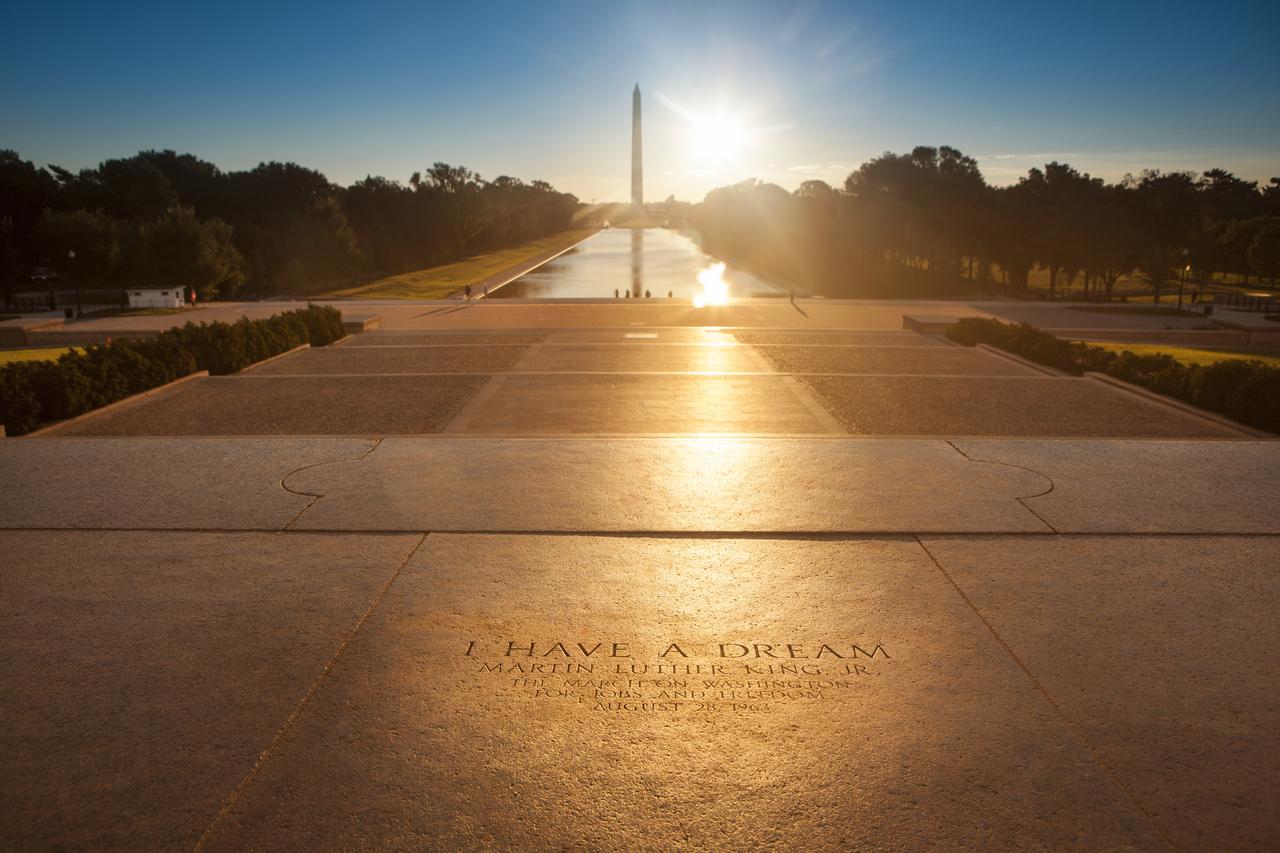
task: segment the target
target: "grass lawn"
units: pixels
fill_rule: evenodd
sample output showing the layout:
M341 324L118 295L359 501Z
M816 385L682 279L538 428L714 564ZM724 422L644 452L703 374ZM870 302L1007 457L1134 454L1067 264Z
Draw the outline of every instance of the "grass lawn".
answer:
M1086 341L1088 345L1105 349L1118 353L1128 350L1138 355L1166 354L1185 364L1207 365L1224 360L1258 360L1280 368L1280 355L1270 354L1249 353L1237 351L1188 348L1158 344L1135 344L1098 342Z
M55 347L53 348L36 348L12 350L0 350L0 365L17 362L44 360L55 360L63 354L78 348L68 347Z
M1215 274L1207 284L1189 279L1186 283L1184 292L1188 298L1192 291L1207 288L1224 291L1232 291L1253 295L1276 295L1276 290L1267 282L1260 282L1254 277L1249 284L1242 284L1242 277L1237 274ZM1136 272L1120 277L1116 283L1113 296L1117 299L1124 297L1128 302L1150 304L1153 300L1149 282L1141 273ZM1059 275L1057 290L1058 296L1073 299L1084 299L1082 274L1070 278L1064 273ZM1047 269L1037 267L1028 272L1028 290L1047 293L1049 286L1049 273ZM1178 286L1176 275L1162 290L1161 303L1176 302ZM1102 302L1106 297L1099 289L1088 297ZM1000 281L1000 266L993 264L992 275L995 281Z
M488 278L550 251L571 245L593 233L595 229L574 229L515 247L475 256L450 264L386 277L358 286L330 292L323 296L355 298L425 299L441 299L470 283L473 287Z

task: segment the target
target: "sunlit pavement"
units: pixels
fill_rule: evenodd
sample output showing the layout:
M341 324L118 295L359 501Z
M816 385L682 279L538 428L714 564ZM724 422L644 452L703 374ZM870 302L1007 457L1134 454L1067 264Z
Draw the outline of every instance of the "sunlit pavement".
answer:
M1091 380L1054 377L1010 360L901 330L901 306L805 308L762 300L695 313L689 305L383 307L384 327L333 349L299 352L236 376L196 381L37 439L0 441L0 548L7 557L0 578L1 837L9 847L276 849L563 847L609 849L918 847L1263 848L1280 832L1276 641L1280 600L1280 444Z

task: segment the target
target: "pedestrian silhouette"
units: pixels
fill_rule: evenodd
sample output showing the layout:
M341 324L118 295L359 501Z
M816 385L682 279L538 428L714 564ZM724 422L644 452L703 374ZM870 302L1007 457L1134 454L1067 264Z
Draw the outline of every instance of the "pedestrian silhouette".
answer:
M464 301L469 301L472 293L472 289L470 284L466 284L464 287Z

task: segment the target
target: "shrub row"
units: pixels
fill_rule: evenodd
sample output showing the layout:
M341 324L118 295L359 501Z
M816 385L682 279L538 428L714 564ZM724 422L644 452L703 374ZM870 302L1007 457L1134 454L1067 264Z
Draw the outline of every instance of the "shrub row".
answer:
M1074 375L1087 371L1100 372L1226 416L1240 423L1272 432L1280 432L1280 369L1258 360L1224 360L1205 366L1182 363L1166 353L1143 355L1125 351L1118 354L1108 349L1060 339L1025 323L1014 325L987 318L963 318L947 330L948 339L967 346L985 343Z
M0 368L0 420L9 435L20 435L46 423L73 417L201 370L216 374L231 374L254 363L306 343L316 346L326 346L344 335L340 312L332 307L313 305L259 320L243 318L234 323L192 323L146 338L117 340L66 353L55 361L15 362Z

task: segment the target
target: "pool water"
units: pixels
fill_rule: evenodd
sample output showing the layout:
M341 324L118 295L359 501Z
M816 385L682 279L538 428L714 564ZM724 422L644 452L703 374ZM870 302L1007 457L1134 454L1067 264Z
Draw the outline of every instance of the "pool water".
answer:
M571 250L490 293L490 298L604 298L623 297L629 289L632 295L642 297L647 289L654 298L667 298L669 292L674 298L691 299L704 291L697 277L699 272L718 262L703 252L691 237L671 230L652 228L648 229L608 229L591 236ZM727 265L723 278L729 285L729 297L780 296L782 292L750 274Z

